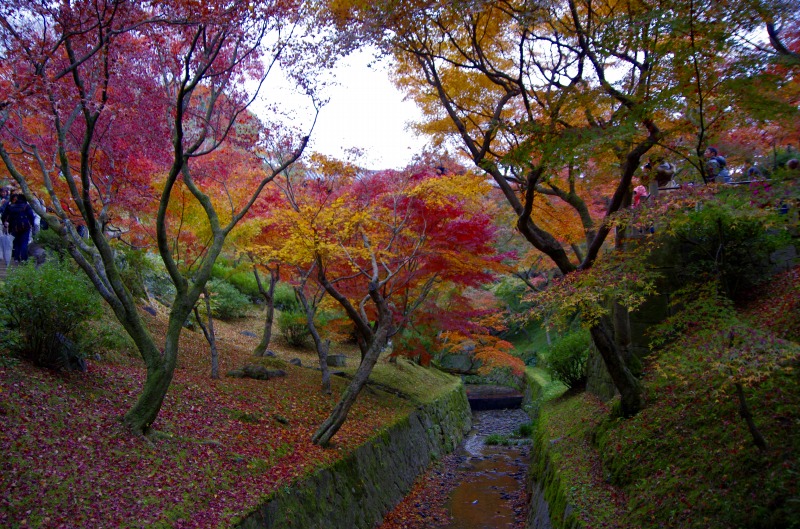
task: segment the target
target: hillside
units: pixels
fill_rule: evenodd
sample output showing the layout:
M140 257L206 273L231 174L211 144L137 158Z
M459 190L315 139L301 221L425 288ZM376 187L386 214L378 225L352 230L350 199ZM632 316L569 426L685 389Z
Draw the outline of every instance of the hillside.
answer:
M272 348L278 357L265 360L270 367L287 370L288 376L264 381L224 377L225 372L254 360L249 354L258 339L242 334L243 330L256 335L263 323L257 314L232 324L217 322L222 379L210 380L208 348L200 332L183 331L180 362L162 410L150 437L133 437L117 420L132 404L144 379L141 359L115 352L89 361L87 373L56 372L39 369L5 355L0 356L0 449L4 463L0 481L0 526L12 528L39 527L229 527L241 512L295 479L338 458L341 453L356 446L409 410L413 403L377 390L364 391L331 449L323 449L310 443L312 433L332 408L345 381L333 376L334 396L321 396L319 371L288 364L290 358L300 358L304 366L316 365L316 356L310 351L292 350L276 340ZM410 376L418 387L449 385L454 379L401 362L377 367L393 374L394 382ZM144 313L154 334L164 333L166 319L162 309L155 317ZM355 367L355 356L348 363Z
M567 395L544 406L536 434L546 443L549 460L559 469L564 500L573 507L572 516L586 527L635 528L800 528L800 398L800 349L796 343L800 321L800 268L794 268L758 288L738 314L763 341L758 343L755 372L741 362L741 372L729 370L716 353L726 350L728 337L722 336L722 348L716 345L719 330L700 327L677 342L678 346L654 352L647 365L643 380L647 388L648 406L632 419L615 418L613 407L585 394ZM735 384L738 379L756 428L766 441L765 449L758 448L742 414Z

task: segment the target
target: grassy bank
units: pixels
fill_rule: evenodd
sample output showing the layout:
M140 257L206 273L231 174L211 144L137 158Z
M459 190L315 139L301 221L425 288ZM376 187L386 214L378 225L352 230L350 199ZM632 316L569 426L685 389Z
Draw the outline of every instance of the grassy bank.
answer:
M767 448L759 450L740 412L740 404L732 382L736 373L720 378L719 363L709 348L690 345L706 342L706 338L689 336L685 346L652 353L644 380L647 390L648 407L631 419L614 418L610 407L585 394L566 395L543 405L538 432L549 444L549 458L558 468L563 493L584 527L657 528L800 528L800 400L800 373L796 346L789 342L774 342L794 353L768 370L766 377L744 382L745 397L757 428L766 440ZM741 309L740 316L771 337L796 340L800 306L800 284L796 270L763 287L760 297ZM757 360L768 364L773 348L767 348Z

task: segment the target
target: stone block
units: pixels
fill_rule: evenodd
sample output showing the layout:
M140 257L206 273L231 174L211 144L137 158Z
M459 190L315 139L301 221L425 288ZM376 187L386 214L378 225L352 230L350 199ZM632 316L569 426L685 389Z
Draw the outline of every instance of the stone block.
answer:
M326 361L327 365L333 367L342 367L346 365L347 356L340 354L334 354L332 355L328 355Z

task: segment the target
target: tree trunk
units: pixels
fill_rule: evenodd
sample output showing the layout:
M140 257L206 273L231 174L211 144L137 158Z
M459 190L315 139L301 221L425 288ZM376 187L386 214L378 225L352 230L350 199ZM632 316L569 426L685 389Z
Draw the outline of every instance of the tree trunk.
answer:
M210 297L207 288L204 291L204 298L206 310L208 317L208 326L204 324L197 306L193 307L195 317L210 347L211 355L211 379L219 379L219 356L216 344L215 334L213 324L213 317L211 311Z
M147 375L144 386L135 405L124 415L122 421L131 431L141 434L146 434L157 417L164 399L172 380L174 370L162 365L147 368Z
M315 341L317 349L322 376L321 377L321 390L323 394L330 395L332 392L330 378L330 370L327 364L327 358L330 347L330 340L326 340L323 342L318 342L316 337Z
M754 443L759 449L763 451L767 449L767 444L765 439L755 424L752 414L746 401L743 386L740 382L736 382L735 384L737 395L739 402L739 413L746 423Z
M134 433L146 434L157 417L171 382L177 362L180 335L184 324L199 296L199 292L195 289L190 296L178 296L174 302L169 317L163 351L159 352L151 338L139 345L140 349L152 346L152 354L143 354L147 367L147 376L140 395L136 403L123 417L123 424L127 425Z
M378 333L384 338L374 340L350 383L334 409L329 416L320 426L312 438L313 443L323 447L328 446L331 439L338 431L344 422L350 409L355 402L358 395L365 385L376 362L387 341L386 330L382 330Z
M331 394L330 372L327 363L327 357L330 345L330 340L323 341L314 323L315 307L310 304L303 290L302 286L295 288L296 294L305 312L310 333L315 344L315 348L318 355L319 363L322 374L322 392L325 394Z
M634 416L644 405L641 385L628 368L613 338L611 325L606 316L589 329L594 343L602 357L616 388L621 395L622 414L626 417Z
M632 353L631 348L631 337L629 313L626 307L614 301L612 306L612 310L614 325L614 340L620 350L620 354L626 363L630 361Z
M270 282L269 287L266 291L263 286L255 266L254 265L253 270L257 283L259 291L265 299L267 312L264 325L261 341L254 349L252 354L257 357L261 357L265 356L271 341L271 335L274 319L274 293L277 282L279 278L279 274L277 270L269 270L270 274Z

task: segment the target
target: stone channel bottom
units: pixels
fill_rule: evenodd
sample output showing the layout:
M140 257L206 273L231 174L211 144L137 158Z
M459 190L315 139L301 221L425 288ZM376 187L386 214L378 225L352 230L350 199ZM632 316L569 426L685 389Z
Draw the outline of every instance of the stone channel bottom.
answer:
M527 466L527 447L484 447L481 458L470 458L461 472L464 478L453 491L447 506L453 521L444 527L448 529L511 529L519 527L522 515L515 501L524 490L524 482Z
M422 480L427 490L418 491L416 497L409 496L404 501L407 507L401 510L405 516L395 511L390 518L395 522L386 524L380 529L522 529L527 516L528 504L525 484L530 451L530 445L514 446L485 445L484 440L491 434L511 434L521 425L529 422L528 415L519 409L505 409L473 412L473 428L457 451L431 467ZM446 511L446 520L431 514Z

